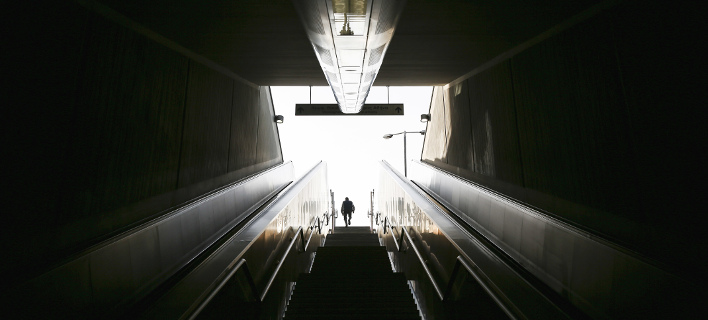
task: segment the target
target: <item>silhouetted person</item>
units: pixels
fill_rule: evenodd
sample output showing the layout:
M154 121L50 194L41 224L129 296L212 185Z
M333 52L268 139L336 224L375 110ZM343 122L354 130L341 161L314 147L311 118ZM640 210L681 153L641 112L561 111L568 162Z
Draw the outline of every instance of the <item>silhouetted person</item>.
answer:
M347 226L351 224L351 216L354 211L355 211L355 207L352 201L350 201L348 197L345 197L345 199L342 203L341 211L343 215L345 226Z

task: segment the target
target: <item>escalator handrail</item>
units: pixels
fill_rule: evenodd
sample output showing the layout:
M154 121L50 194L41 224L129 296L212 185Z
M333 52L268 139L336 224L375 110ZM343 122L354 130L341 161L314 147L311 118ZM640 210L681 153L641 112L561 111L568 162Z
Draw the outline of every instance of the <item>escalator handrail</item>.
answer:
M391 234L393 238L399 252L401 251L404 238L403 239L403 235L405 235L411 247L412 247L432 284L440 300L444 300L444 296L440 288L437 283L433 277L431 272L427 264L418 249L415 245L413 240L408 232L405 227L401 227L402 232L401 237L400 245L395 239L395 235L393 233L393 226L389 222L388 217L385 217L384 224L384 233L386 233L386 228L391 229Z
M514 317L512 312L506 307L502 301L494 292L482 279L479 275L464 259L462 255L457 255L456 261L452 274L448 282L445 294L443 300L448 300L450 297L454 283L459 272L460 265L467 271L485 291L488 295L488 296L494 300L498 307L502 309L504 313L513 319Z
M260 301L263 301L280 270L285 260L296 242L298 238L302 240L302 252L306 252L309 245L312 237L315 232L315 226L319 227L321 221L318 216L316 219L317 224L311 224L307 229L311 230L307 242L304 241L304 231L302 227L299 227L282 256L278 261L278 264L276 268L269 279L260 297ZM318 234L321 234L321 230L319 230Z
M195 319L201 312L211 301L226 283L243 267L244 273L247 279L251 293L258 300L260 297L251 273L245 258L241 258L237 263L227 275L209 294L195 310L190 316L189 319Z
M515 318L513 314L503 303L501 299L499 299L492 289L488 287L482 279L464 259L462 255L458 255L451 276L447 283L445 293L442 292L437 282L434 278L427 264L423 258L409 233L405 227L400 227L401 231L401 238L398 242L393 231L395 227L389 222L389 217L385 217L383 230L385 235L387 229L391 229L391 234L398 252L401 252L402 248L403 240L407 238L410 246L412 247L432 284L441 302L442 301L449 301L454 283L459 273L460 266L467 270L469 274L473 276L477 282L502 310L506 314L513 319Z
M321 221L319 217L313 218L317 222L313 223L307 228L311 230L307 242L305 242L304 230L302 226L295 231L295 235L291 238L287 248L280 259L274 271L269 278L263 291L259 294L246 260L245 258L241 258L232 269L208 295L200 304L190 316L189 319L195 319L199 314L211 301L221 289L236 273L242 267L247 279L251 293L258 302L262 302L265 298L271 286L279 272L285 260L296 242L300 239L302 243L302 252L306 252L316 228L318 229L318 234L322 234L320 229Z
M271 275L262 293L259 301L263 301L280 270L286 258L290 252L299 237L303 242L303 250L306 250L306 246L309 245L309 241L314 231L310 231L310 237L308 240L307 244L304 243L304 239L303 228L299 227L295 235L291 239L287 249L285 251L282 256L278 261L277 266L275 270Z

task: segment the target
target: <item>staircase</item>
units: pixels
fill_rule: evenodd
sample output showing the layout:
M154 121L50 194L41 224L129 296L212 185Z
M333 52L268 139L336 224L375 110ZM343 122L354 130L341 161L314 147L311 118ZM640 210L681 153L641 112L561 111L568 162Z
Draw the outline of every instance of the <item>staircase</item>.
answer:
M311 272L300 274L285 314L285 320L307 319L421 319L403 273L393 273L385 247L379 246L377 235L370 233L369 227L337 227L333 234L327 236L325 246L318 249Z

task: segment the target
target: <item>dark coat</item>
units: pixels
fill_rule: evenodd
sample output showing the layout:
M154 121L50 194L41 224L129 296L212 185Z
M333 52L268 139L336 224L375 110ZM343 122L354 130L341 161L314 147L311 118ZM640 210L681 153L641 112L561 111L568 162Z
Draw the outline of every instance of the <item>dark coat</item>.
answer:
M355 209L355 208L352 201L346 200L342 202L341 212L344 213L350 213L354 211Z

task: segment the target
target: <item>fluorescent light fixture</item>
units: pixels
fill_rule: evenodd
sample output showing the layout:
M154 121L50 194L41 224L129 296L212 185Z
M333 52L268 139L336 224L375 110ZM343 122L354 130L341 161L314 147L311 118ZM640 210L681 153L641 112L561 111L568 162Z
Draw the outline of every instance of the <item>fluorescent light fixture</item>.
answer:
M313 48L342 113L359 113L363 107L380 68L387 48L392 39L396 24L405 4L406 0L305 0L293 2L299 14Z

